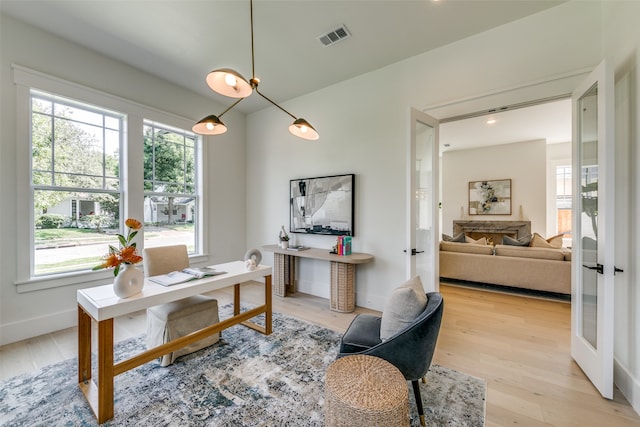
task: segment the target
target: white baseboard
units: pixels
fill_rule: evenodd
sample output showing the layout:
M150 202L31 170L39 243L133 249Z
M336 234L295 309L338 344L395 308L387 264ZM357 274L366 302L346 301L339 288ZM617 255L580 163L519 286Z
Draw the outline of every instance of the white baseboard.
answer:
M2 325L0 327L0 345L4 345L42 335L75 326L77 325L77 309L70 310L59 312L48 315Z
M636 378L623 366L614 357L614 383L620 390L636 412L640 415L640 379Z

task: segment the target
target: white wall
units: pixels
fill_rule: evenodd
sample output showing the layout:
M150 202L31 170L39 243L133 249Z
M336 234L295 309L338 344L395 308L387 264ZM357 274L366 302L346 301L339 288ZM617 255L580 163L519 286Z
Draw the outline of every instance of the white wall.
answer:
M28 165L17 165L17 146L28 142L17 141L16 122L16 87L13 82L12 64L16 64L123 98L195 121L223 107L210 100L149 75L2 15L0 29L0 88L1 96L0 166L0 259L0 345L72 326L77 322L76 290L91 284L110 283L111 277L95 282L96 273L74 278L77 284L18 294L16 284L17 277L16 264L20 245L17 241L16 225L19 213L16 208L18 198L27 196L17 192L17 172ZM230 132L206 143L204 164L207 181L203 189L209 205L205 241L209 242L207 259L218 262L241 258L245 250L245 116L231 112L224 116Z
M406 159L405 148L408 136L409 107L422 108L429 105L454 104L459 100L525 85L539 97L571 92L577 82L570 79L558 80L548 85L537 83L597 65L600 59L600 6L592 1L563 4L544 12L332 86L286 103L286 109L311 121L320 133L320 141L305 142L288 135L286 129L289 117L271 107L248 116L247 143L248 188L247 193L247 245L251 247L275 242L277 231L288 219L288 179L342 173L356 173L356 234L354 238L354 250L373 254L376 258L372 264L357 267L357 305L381 309L389 292L406 278L404 254L406 221L405 196ZM328 266L319 261L304 260L298 271L302 291L328 297ZM316 236L305 236L301 243L318 247L330 247L331 240ZM500 100L506 104L527 100L522 94L503 93ZM463 104L448 107L447 116L469 112ZM270 262L269 254L265 254L265 261Z
M453 220L524 220L531 221L531 231L546 236L546 162L546 141L538 140L493 146L482 148L444 152L442 156L442 213L443 223L442 232L452 236ZM468 202L468 182L473 181L496 180L499 179L511 179L512 202L512 215L469 215Z
M604 1L603 6L603 19L604 25L603 42L604 56L611 58L615 68L615 104L616 126L615 130L616 152L616 234L615 262L616 266L623 269L624 273L617 274L615 281L615 306L614 373L615 383L631 403L636 411L640 413L640 274L638 270L640 263L640 251L638 245L640 241L640 227L637 222L640 217L640 133L640 109L638 103L640 96L640 27L637 22L640 17L640 3L632 1Z

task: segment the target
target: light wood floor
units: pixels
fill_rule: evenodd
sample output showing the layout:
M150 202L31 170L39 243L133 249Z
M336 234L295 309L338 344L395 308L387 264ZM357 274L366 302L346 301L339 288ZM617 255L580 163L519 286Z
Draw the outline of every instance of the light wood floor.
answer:
M441 285L445 303L445 313L434 359L434 363L485 379L488 384L486 426L522 425L527 426L640 426L640 419L617 389L613 400L609 401L601 397L569 355L570 335L570 305L565 303L504 294L447 285ZM4 380L21 373L33 371L43 366L76 356L77 346L76 327L0 347L0 378ZM343 314L330 311L326 299L298 293L288 298L274 297L274 311L288 314L343 333L355 314ZM118 341L145 333L145 312L115 319L115 339ZM243 301L259 303L263 292L258 283L243 286ZM232 301L231 289L213 293L222 304ZM373 311L357 308L356 313Z

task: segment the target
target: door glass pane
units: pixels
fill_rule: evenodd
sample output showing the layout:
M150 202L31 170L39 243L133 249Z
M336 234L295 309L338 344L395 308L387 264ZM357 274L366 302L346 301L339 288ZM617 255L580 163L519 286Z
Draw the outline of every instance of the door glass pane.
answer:
M432 168L433 158L434 128L421 122L416 122L416 162L415 166L416 198L414 205L415 237L416 248L424 253L416 257L416 274L420 275L423 282L431 282L433 275L429 266L434 264L435 256L433 252L434 244L433 221L434 186L433 182L434 178ZM427 289L434 289L435 284L430 283L423 283Z
M580 236L582 243L582 304L582 335L593 347L597 349L597 311L598 297L597 290L598 274L595 268L598 262L597 244L598 234L598 149L597 116L597 85L594 85L579 101L579 124L581 179L580 210L581 214L580 225L581 231Z

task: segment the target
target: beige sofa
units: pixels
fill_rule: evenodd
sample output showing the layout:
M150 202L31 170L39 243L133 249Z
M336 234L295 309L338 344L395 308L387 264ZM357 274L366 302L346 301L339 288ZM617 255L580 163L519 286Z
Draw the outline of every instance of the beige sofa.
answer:
M501 245L492 246L442 241L440 245L440 277L444 278L514 287L565 294L571 294L571 251L564 249L558 249Z

